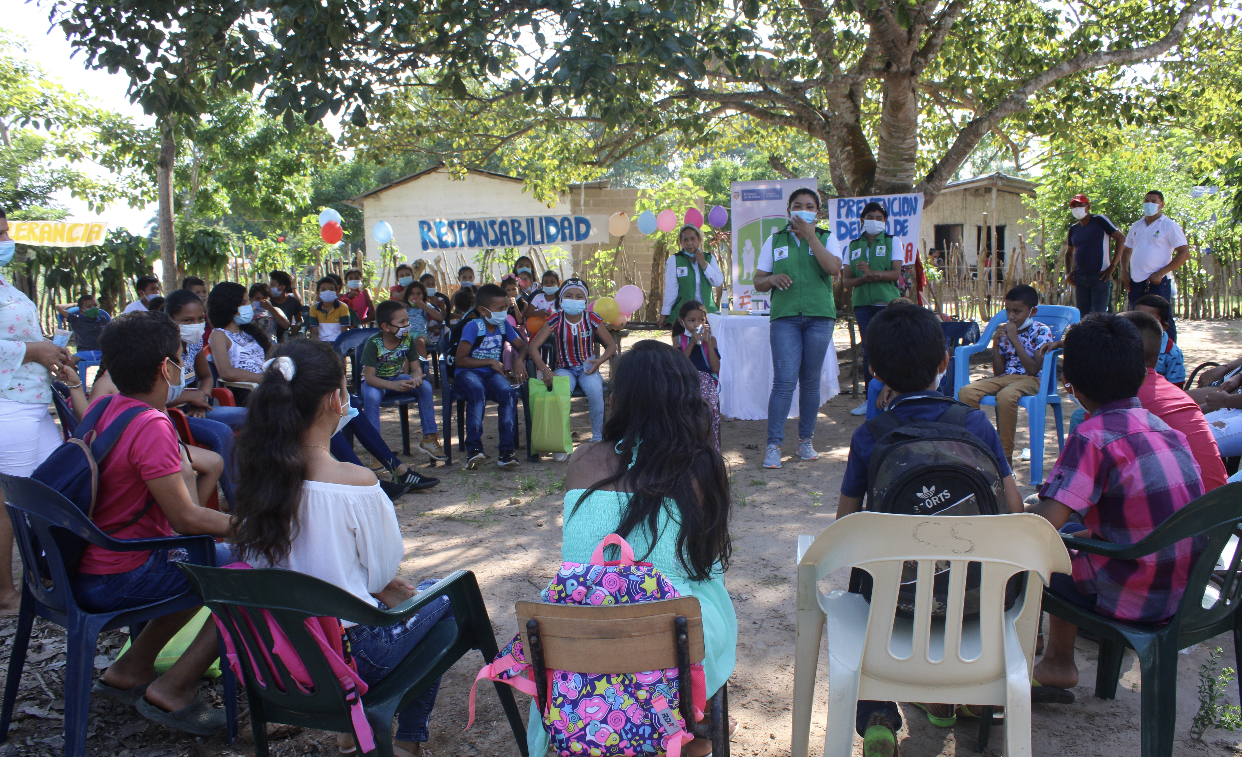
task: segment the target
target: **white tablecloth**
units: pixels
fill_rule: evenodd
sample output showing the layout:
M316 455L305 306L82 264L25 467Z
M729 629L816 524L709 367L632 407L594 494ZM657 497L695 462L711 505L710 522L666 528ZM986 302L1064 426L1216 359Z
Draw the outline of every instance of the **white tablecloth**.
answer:
M744 420L761 420L767 418L767 407L773 379L771 349L769 333L770 319L765 316L740 316L714 314L707 316L721 355L720 390L721 415ZM820 386L821 404L839 393L838 375L839 370L835 346L830 340L821 375ZM799 415L798 392L796 388L788 417L793 418Z

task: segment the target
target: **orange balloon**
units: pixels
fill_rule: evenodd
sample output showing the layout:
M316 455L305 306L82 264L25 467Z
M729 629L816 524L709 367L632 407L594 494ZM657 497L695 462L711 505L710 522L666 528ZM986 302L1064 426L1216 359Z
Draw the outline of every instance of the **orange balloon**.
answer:
M546 318L539 316L533 316L525 320L525 325L529 334L533 337L536 334L543 328L546 323Z
M628 320L627 316L624 314L620 314L610 322L610 325L617 329L624 328Z

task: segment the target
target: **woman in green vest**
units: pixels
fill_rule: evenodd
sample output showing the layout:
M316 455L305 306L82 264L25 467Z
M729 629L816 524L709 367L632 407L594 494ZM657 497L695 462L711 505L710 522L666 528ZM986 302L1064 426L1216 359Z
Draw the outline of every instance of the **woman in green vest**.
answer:
M868 202L861 215L862 234L851 242L846 250L844 264L848 267L842 277L843 287L853 288L852 299L853 309L862 342L869 321L890 302L900 296L896 283L901 273L901 263L894 265L893 258L898 252L894 239L886 233L887 211L879 202ZM866 379L870 377L868 357L864 346L863 351L863 374ZM860 406L850 412L854 415L865 415L869 405L865 400Z
M679 233L679 251L667 260L665 276L664 297L661 312L657 325L662 328L666 326L670 315L679 313L682 305L690 301L702 302L707 313L715 313L719 310L714 300L713 288L723 286L723 275L714 257L702 249L702 238L699 229L691 225L685 225Z
M784 429L790 408L795 384L799 385L799 458L809 461L819 457L812 444L820 399L820 377L835 325L836 311L833 294L834 277L841 271L841 260L828 249L830 233L813 225L820 212L819 195L809 188L800 188L790 194L787 205L790 221L785 228L772 234L763 244L754 277L754 288L761 292L771 291L770 336L773 367L773 382L768 405L768 438L763 468L780 468Z

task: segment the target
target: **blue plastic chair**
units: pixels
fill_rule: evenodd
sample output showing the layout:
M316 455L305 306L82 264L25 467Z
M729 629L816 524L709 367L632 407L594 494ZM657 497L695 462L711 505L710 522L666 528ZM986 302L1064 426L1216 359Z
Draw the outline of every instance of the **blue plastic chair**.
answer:
M350 366L352 393L360 398L363 378L359 352L367 340L381 332L380 328L358 328L345 331L333 342L334 349ZM410 437L409 404L417 404L418 396L412 392L386 395L381 403L381 407L398 407L401 426L403 454L407 456L411 455Z
M203 605L202 599L191 589L176 597L116 612L91 613L79 608L70 586L69 571L63 556L63 549L87 543L115 552L146 551L156 549L180 549L186 551L188 563L215 566L215 543L211 536L183 536L151 539L117 540L106 535L84 514L58 492L35 480L0 474L0 486L4 493L23 566L22 596L16 632L13 639L0 719L0 741L7 739L34 620L38 616L67 629L64 693L64 754L73 757L84 756L97 637L101 632L129 625L132 636L138 627L152 619ZM228 742L232 745L237 733L236 691L233 674L223 665Z
M70 392L66 384L59 381L52 381L53 393L53 402L61 427L62 439L67 441L74 432L78 424L78 420L72 408Z
M1045 356L1040 379L1040 389L1036 395L1024 397L1019 400L1019 407L1026 410L1028 418L1031 455L1030 484L1036 486L1043 484L1044 452L1044 438L1046 426L1046 406L1051 405L1054 413L1060 449L1064 444L1063 415L1057 380L1057 358L1062 350L1058 349L1047 352ZM1007 311L1002 310L992 317L982 335L975 344L958 347L954 355L954 397L958 397L962 388L970 383L970 356L990 348L995 330L1008 319ZM1068 306L1041 305L1033 319L1049 326L1055 339L1060 340L1069 326L1079 322L1080 314L1077 308ZM980 405L996 407L995 396L983 397Z
M92 366L97 367L101 365L101 362L97 360L91 360L84 358L79 358L77 366L80 381L85 387L88 368Z

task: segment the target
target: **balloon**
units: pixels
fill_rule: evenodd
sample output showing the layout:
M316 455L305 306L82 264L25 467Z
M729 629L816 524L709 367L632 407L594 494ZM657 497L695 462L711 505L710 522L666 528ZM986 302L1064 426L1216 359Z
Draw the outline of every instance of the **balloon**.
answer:
M606 322L611 322L618 318L620 313L617 303L613 298L608 297L604 297L596 300L593 305L593 311Z
M613 327L619 329L624 327L628 321L629 315L622 312L619 316L608 323Z
M718 229L722 228L728 223L729 217L728 211L720 205L715 205L710 211L708 217L708 223L713 227Z
M697 228L701 228L703 224L704 220L702 213L696 208L691 207L686 210L685 217L685 224Z
M630 284L622 287L616 294L615 300L619 308L622 313L632 314L641 308L644 302L644 293L638 286Z
M342 220L341 215L335 209L329 208L325 208L319 215L318 219L321 227L330 222L335 222L339 224Z
M608 226L610 234L618 237L623 236L628 232L631 224L627 215L623 212L619 212L610 216Z
M657 227L660 231L667 232L673 231L677 225L677 216L675 212L671 210L663 210L657 217Z
M328 221L321 229L321 238L326 242L330 244L335 244L341 241L343 235L343 231L340 223L336 221Z
M653 233L657 230L657 221L655 215L649 210L645 210L637 217L637 225L640 232L645 235L649 235Z
M525 320L525 326L528 332L532 337L538 333L546 324L546 318L539 316L531 316Z
M382 245L390 242L393 236L393 230L390 224L385 221L379 221L373 228L372 234L376 242Z

